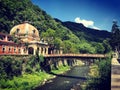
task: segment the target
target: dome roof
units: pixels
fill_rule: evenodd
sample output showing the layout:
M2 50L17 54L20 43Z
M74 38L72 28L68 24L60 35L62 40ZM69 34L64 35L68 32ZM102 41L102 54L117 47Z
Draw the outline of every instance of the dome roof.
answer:
M10 35L20 36L18 37L20 38L24 41L28 41L26 42L30 41L34 41L32 40L39 41L40 40L39 33L38 31L35 27L30 24L26 22L23 23L15 26L10 30Z

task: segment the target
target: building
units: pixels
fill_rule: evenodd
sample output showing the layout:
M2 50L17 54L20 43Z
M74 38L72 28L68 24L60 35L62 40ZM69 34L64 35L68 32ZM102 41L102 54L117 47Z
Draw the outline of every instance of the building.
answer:
M21 42L25 43L27 49L27 53L30 54L31 54L35 55L36 53L36 51L39 55L42 54L43 55L48 54L48 47L49 47L47 43L43 41L41 41L39 35L39 31L33 26L27 22L24 22L24 23L14 26L10 31L10 35L14 36L20 40Z
M8 54L13 55L15 54L20 55L26 55L27 54L26 45L25 47L24 43L18 44L19 43L14 43L14 41L13 37L7 34L0 33L0 55L4 55Z
M62 49L59 50L54 48L55 47L50 45L49 47L48 43L47 43L43 40L41 39L39 35L39 31L33 26L27 22L23 22L25 23L22 23L13 27L10 31L10 35L8 34L6 34L0 33L0 55L6 55L4 54L9 55L28 55L30 54L35 55L37 52L39 55L54 54L62 54Z

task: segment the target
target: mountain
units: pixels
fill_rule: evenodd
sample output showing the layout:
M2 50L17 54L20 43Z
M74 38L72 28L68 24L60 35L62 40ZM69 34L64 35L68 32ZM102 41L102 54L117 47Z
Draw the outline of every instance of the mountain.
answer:
M89 41L102 42L104 39L111 38L111 33L105 30L99 30L85 27L83 24L79 23L71 22L69 21L63 22L60 20L55 18L56 22L58 22L62 23L62 25L66 27L72 31L73 33L79 37L79 39L83 39L83 38Z

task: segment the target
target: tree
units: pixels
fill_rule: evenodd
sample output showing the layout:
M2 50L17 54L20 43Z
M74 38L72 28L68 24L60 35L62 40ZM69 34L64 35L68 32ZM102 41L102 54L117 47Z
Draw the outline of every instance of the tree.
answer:
M103 45L105 49L104 54L110 52L111 51L111 47L109 43L109 40L108 39L103 41Z
M43 39L47 41L49 45L50 44L54 44L55 35L55 31L53 29L49 28L49 30L48 28L46 32L42 32L42 35Z
M120 31L119 26L118 26L116 21L113 21L112 30L111 29L112 35L112 37L110 42L113 50L116 50L116 48L119 52L120 42Z
M95 45L96 53L103 54L105 50L104 45L103 47L102 43L96 43Z
M95 49L90 43L84 42L80 44L79 45L79 52L82 53L95 53L96 50Z

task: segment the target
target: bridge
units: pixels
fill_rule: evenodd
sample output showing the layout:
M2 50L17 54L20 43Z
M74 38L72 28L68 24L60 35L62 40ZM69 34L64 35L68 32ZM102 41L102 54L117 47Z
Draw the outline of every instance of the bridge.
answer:
M75 61L73 60L80 60L87 64L89 62L90 63L94 63L94 61L99 60L106 58L107 58L107 55L101 54L74 54L68 53L70 54L50 54L44 55L45 61L50 64L59 62L60 60L64 61L69 60Z
M93 59L100 58L106 58L107 56L103 54L48 54L43 56L46 58L89 58Z

